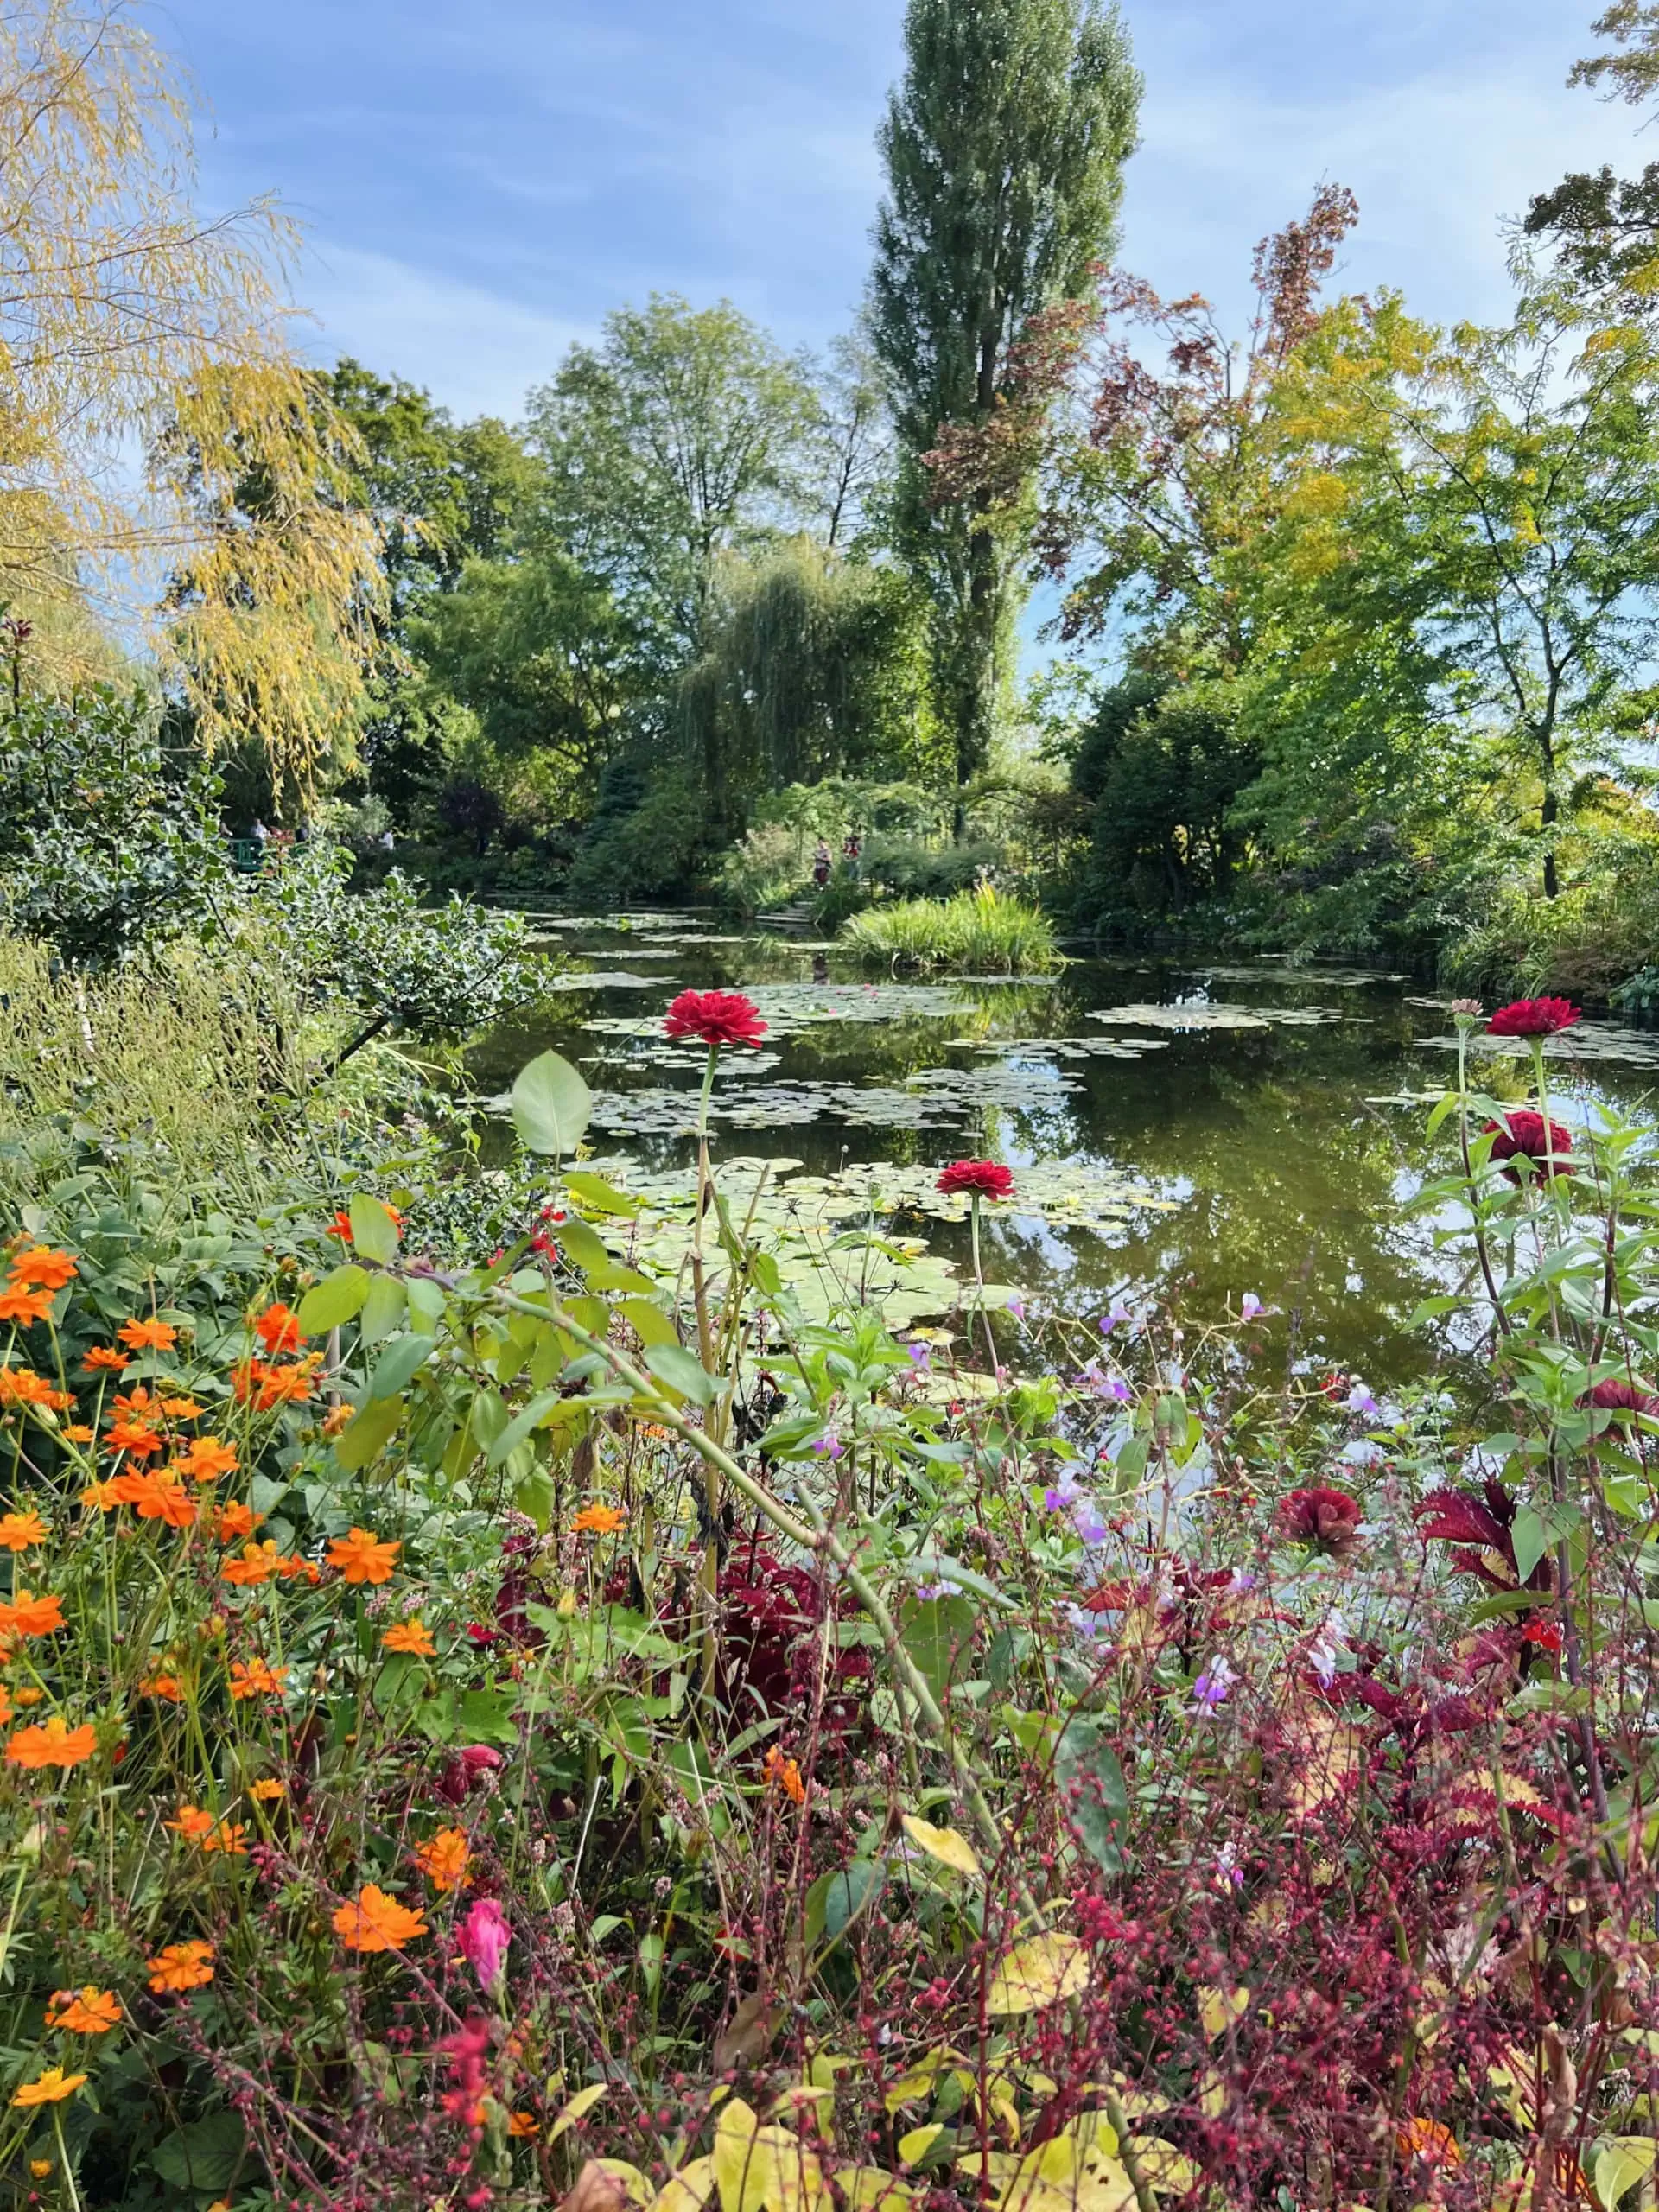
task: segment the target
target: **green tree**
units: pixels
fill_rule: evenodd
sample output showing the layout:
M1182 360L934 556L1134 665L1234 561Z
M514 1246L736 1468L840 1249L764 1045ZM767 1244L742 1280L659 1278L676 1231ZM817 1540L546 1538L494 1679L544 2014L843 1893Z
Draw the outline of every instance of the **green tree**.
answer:
M1179 914L1200 899L1224 896L1246 850L1235 806L1259 768L1259 753L1243 723L1239 687L1218 680L1171 688L1147 677L1135 677L1103 694L1073 766L1074 789L1096 802L1085 892L1097 911L1131 907L1160 914Z
M985 762L1008 664L1035 467L995 499L987 488L942 498L925 461L946 429L971 429L991 422L1018 379L1018 347L1045 314L1092 296L1096 267L1111 249L1124 162L1134 146L1140 84L1116 10L1082 0L910 0L905 30L906 67L880 137L889 188L878 219L870 331L888 379L904 461L893 519L899 544L933 601L936 685L955 734L958 781L965 781Z
M715 569L723 556L758 551L797 519L806 447L819 413L804 363L786 355L728 302L698 310L679 297L653 296L643 308L620 308L607 318L601 346L574 346L555 378L531 394L527 416L533 441L550 472L546 519L585 571L603 581L641 632L657 634L665 664L680 664L706 647L716 607Z

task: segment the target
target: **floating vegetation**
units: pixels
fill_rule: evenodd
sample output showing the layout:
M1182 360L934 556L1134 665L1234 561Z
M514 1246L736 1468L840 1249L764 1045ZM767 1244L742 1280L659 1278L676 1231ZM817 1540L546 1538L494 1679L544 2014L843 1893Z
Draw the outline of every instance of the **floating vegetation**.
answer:
M1659 1067L1659 1033L1638 1031L1614 1024L1585 1020L1545 1040L1545 1057L1556 1062L1621 1065L1643 1067ZM1530 1059L1530 1041L1518 1038L1491 1037L1482 1033L1471 1039L1471 1050L1510 1058ZM1423 1039L1424 1048L1456 1052L1459 1041L1454 1033Z
M594 970L561 975L549 982L545 987L550 993L571 993L587 990L644 988L658 990L672 988L678 979L657 976L642 976L622 970Z
M949 1039L950 1044L985 1055L1046 1055L1062 1059L1100 1058L1124 1060L1138 1059L1149 1053L1167 1049L1168 1041L1166 1038L1128 1039L1097 1037L1062 1036L1052 1038L1027 1038L988 1041L971 1038Z
M711 1119L735 1128L800 1126L830 1117L852 1127L918 1129L961 1126L973 1122L987 1107L1024 1112L1048 1108L1082 1086L1050 1066L1011 1065L985 1069L927 1069L907 1078L905 1087L804 1080L734 1086L711 1101ZM658 1088L596 1096L591 1116L594 1125L617 1134L671 1135L695 1132L698 1096L695 1091Z
M925 1019L960 1020L972 1005L958 989L946 984L867 983L780 983L753 986L747 994L758 1007L772 1040L826 1027ZM661 1039L662 1017L597 1016L583 1025L590 1034ZM753 1065L747 1055L728 1054L728 1073ZM702 1055L694 1056L700 1069Z
M1281 1027L1310 1027L1361 1020L1343 1009L1312 1007L1246 1007L1228 1003L1194 1001L1170 1005L1139 1004L1112 1007L1091 1011L1087 1017L1107 1025L1179 1031L1217 1030L1238 1032Z
M1325 988L1351 989L1379 985L1392 985L1408 981L1410 977L1400 973L1312 967L1234 966L1203 963L1193 971L1211 981L1243 983L1257 988L1264 982L1292 982Z

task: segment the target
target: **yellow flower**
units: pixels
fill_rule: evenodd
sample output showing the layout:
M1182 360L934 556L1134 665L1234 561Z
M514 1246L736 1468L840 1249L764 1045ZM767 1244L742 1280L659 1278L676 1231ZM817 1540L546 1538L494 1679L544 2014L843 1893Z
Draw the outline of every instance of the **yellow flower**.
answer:
M113 1991L101 1991L91 1984L77 1991L61 1991L55 1993L45 2016L47 2027L81 2035L104 2034L118 2024L122 2016L121 2000Z
M408 1910L375 1885L366 1885L359 1891L356 1898L344 1904L333 1914L333 1924L347 1948L361 1952L401 1949L407 1942L429 1932L418 1912Z
M383 1648L391 1652L415 1656L431 1656L435 1655L436 1647L430 1633L417 1616L398 1624L386 1630L382 1639Z
M625 1524L627 1517L623 1510L602 1505L591 1505L582 1510L576 1516L572 1525L574 1533L591 1532L599 1535L613 1535L620 1530Z
M84 2072L66 2075L60 2068L54 2067L48 2069L34 2081L20 2087L10 2100L14 2107L29 2108L61 2101L73 2095L88 2077Z
M287 1795L287 1784L282 1781L273 1778L266 1778L251 1783L249 1795L257 1802L269 1802L280 1800Z

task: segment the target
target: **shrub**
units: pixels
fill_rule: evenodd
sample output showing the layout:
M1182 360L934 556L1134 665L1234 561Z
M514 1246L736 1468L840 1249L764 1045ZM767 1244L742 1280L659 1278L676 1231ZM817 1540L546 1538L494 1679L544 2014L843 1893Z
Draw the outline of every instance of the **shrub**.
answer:
M842 942L863 959L951 964L970 973L1044 973L1058 965L1060 957L1052 924L1040 912L987 884L944 900L912 900L880 906L853 917L842 931Z

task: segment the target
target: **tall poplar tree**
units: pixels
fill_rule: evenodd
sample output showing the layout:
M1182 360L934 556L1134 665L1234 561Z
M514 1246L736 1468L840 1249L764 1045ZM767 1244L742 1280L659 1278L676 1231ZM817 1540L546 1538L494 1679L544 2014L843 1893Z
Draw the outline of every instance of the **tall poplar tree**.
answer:
M1018 395L1020 343L1043 315L1091 295L1098 266L1112 250L1124 161L1134 147L1141 84L1116 10L1096 0L909 0L905 34L906 67L879 138L889 185L877 225L871 336L887 377L904 457L896 518L900 549L929 591L934 609L934 671L941 709L955 730L958 779L971 778L986 758L1019 604L1035 465L1012 496L943 497L925 461L944 430L975 430Z

